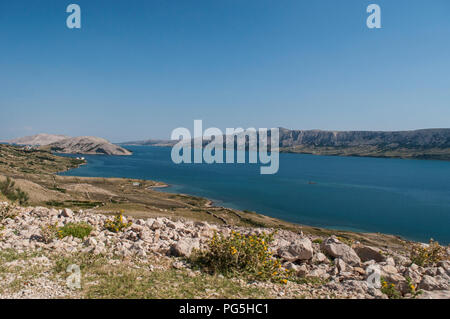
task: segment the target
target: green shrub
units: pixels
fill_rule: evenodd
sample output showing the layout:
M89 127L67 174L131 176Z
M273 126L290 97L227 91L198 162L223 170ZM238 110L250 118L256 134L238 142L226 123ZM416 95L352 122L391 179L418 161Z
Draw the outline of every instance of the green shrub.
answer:
M243 235L238 232L232 232L229 237L215 234L211 240L207 250L194 252L190 259L191 263L210 273L219 273L228 276L239 275L243 275L251 279L272 281L286 283L289 275L289 272L282 268L280 261L273 257L268 247L273 240L273 234L264 234L251 236L247 235Z
M64 202L55 201L51 200L53 201L47 201L46 200L45 205L55 207L63 207L65 206Z
M0 183L0 192L2 193L8 198L11 196L13 196L15 192L14 191L15 182L13 181L8 177L7 177L5 181L1 182Z
M23 191L19 188L16 189L17 198L16 200L18 201L20 205L24 205L28 204L29 199L29 195L25 192Z
M78 207L86 209L93 208L102 204L102 202L79 201L71 200L67 200L63 202L57 201L47 201L46 200L45 205L55 207ZM59 190L64 193L63 189Z
M56 186L52 187L48 189L51 190L57 191L62 193L66 193L67 192L66 189L60 188Z
M19 188L15 188L15 182L8 177L7 177L5 181L4 182L0 182L0 192L10 200L14 202L19 202L20 205L24 205L28 203L29 197L27 193L23 191Z
M88 236L91 232L93 228L89 224L82 222L78 223L69 223L64 226L59 228L58 231L58 236L59 238L63 238L68 236L72 236L78 238L83 239Z
M14 219L17 215L18 214L14 211L15 207L16 206L8 205L6 206L0 206L0 223L9 218Z

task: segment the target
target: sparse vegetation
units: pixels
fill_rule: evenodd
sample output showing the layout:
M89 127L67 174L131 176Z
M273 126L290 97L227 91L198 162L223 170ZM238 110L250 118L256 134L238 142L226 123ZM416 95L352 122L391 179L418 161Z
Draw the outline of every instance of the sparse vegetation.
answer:
M246 224L250 226L261 228L267 228L267 225L265 223L259 222L259 221L248 218L241 218L241 221Z
M87 298L127 299L170 298L249 298L264 298L270 294L264 289L244 286L238 282L212 275L200 273L194 276L188 270L176 270L160 261L153 260L152 263L158 265L158 269L150 271L148 264L132 265L117 260L117 264L111 264L107 258L89 253L80 253L70 256L63 256L56 258L53 269L54 275L67 276L66 268L73 263L79 265L83 276L81 294Z
M14 181L9 177L7 177L5 181L1 182L0 183L0 191L5 197L11 201L16 202L17 202L21 205L25 205L27 204L29 199L29 195L25 192L20 189L15 187L15 181Z
M41 226L41 232L40 230L41 240L45 243L50 243L55 239L58 237L58 230L57 223L53 224L49 224Z
M406 279L409 291L410 295L411 293L412 298L415 298L421 294L422 294L422 291L417 289L415 285L412 282L411 278L407 277L404 279Z
M48 206L53 207L77 207L86 209L93 208L99 206L100 206L104 203L101 202L95 201L94 202L90 201L84 201L68 200L63 202L59 201L55 201L53 200L51 201L47 201L44 203Z
M11 218L12 219L16 217L15 208L16 207L12 205L8 205L6 206L0 206L0 224L5 220L9 218Z
M50 187L49 190L52 190L57 191L62 193L66 193L66 189L61 188L56 186L52 187Z
M27 150L22 147L9 145L0 144L0 157L2 160L0 164L0 172L6 175L10 174L12 175L26 173L53 173L65 171L69 169L77 167L86 162L66 157L62 157L56 156L47 151L39 149ZM7 171L1 168L7 168L9 169Z

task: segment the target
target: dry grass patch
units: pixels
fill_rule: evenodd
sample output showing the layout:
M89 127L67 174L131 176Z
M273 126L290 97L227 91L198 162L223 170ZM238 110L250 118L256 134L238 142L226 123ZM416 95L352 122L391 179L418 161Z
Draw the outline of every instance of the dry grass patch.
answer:
M236 280L206 274L185 269L178 270L171 267L169 260L151 260L148 264L117 259L112 259L87 253L80 253L76 255L56 258L54 270L55 275L65 278L69 275L66 270L69 265L76 264L80 266L82 277L81 283L82 288L78 295L84 298L101 299L105 298L120 299L153 299L200 298L264 298L268 296L268 292L263 288L249 287Z

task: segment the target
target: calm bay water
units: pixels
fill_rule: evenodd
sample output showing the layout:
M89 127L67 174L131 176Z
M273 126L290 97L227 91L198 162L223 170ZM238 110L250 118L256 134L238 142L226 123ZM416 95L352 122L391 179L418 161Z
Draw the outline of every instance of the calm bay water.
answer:
M316 226L338 229L396 234L411 239L425 241L433 238L444 244L450 243L450 162L433 161L319 156L291 154L280 154L280 171L275 175L260 175L258 164L173 164L170 157L171 148L142 146L127 146L135 154L122 157L95 155L86 157L88 164L61 175L100 177L120 177L157 180L169 183L171 187L163 190L169 192L190 194L209 198L215 201L218 205L256 212L289 221Z

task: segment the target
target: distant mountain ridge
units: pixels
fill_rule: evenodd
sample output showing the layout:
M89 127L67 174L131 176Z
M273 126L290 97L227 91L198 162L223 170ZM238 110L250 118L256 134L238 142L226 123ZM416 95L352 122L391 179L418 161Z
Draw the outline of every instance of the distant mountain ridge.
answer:
M155 139L146 139L148 140L131 141L127 142L119 143L119 145L128 145L147 146L162 146L160 147L167 146L171 146L175 145L178 141L173 140Z
M11 144L37 146L59 153L74 154L87 154L95 155L99 154L110 155L131 155L131 152L102 138L90 136L72 137L62 135L40 134L6 141Z
M350 147L367 145L374 146L398 147L417 148L446 148L450 147L450 129L427 129L408 131L333 131L311 130L292 130L280 128L280 147L293 147L301 145L333 147Z
M299 153L321 155L352 156L403 158L430 159L450 160L450 128L425 129L406 131L336 131L314 130L292 130L284 128L279 128L279 135L280 141L279 146L280 152ZM138 145L171 146L179 141L159 140L148 140L146 141L139 141L130 143L129 145ZM248 140L246 143L246 149L256 150L258 145L249 145ZM210 142L204 140L202 144L204 146Z
M12 144L21 145L39 146L43 146L69 138L71 138L69 136L61 135L57 135L42 133L35 135L31 136L27 136L10 140L5 142Z
M400 158L429 159L450 160L450 129L445 128L441 129L427 129L407 131L332 131L310 130L296 130L280 129L280 151L285 152L322 155L350 156L373 157Z

